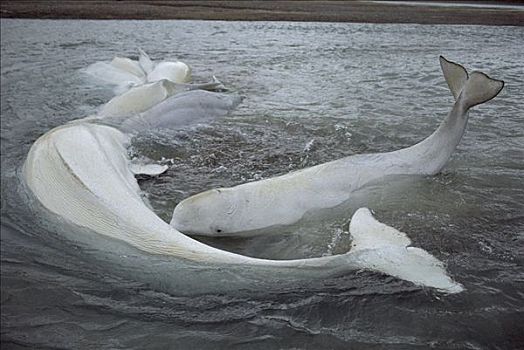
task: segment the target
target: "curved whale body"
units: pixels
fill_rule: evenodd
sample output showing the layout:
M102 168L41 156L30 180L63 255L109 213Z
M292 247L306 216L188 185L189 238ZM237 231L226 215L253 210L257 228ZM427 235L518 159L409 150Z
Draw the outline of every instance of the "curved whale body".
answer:
M238 235L250 235L257 230L271 226L288 225L298 221L309 211L334 207L348 200L353 192L374 181L389 175L432 175L438 173L446 163L460 141L467 123L469 108L492 99L500 92L504 85L502 81L492 79L480 72L473 72L470 76L463 67L440 57L441 67L447 82L456 100L450 112L435 132L424 140L408 148L386 153L355 155L301 170L277 177L239 185L235 187L210 190L185 199L175 208L171 222L172 226L188 234L215 236Z
M107 103L103 105L97 114L100 117L124 117L137 114L147 110L163 101L169 97L181 92L195 90L217 91L226 90L223 84L213 76L213 81L208 83L200 84L195 84L175 83L169 80L165 79L160 80L153 83L148 83L134 87L123 93L113 98Z
M236 95L221 94L199 89L181 92L166 98L169 94L161 91L157 86L167 82L163 81L149 86L137 87L127 92L124 101L133 98L136 92L136 102L127 105L119 101L113 102L123 96L114 97L107 105L111 108L104 109L97 115L73 122L94 121L111 126L115 126L119 129L126 132L163 128L176 128L189 124L195 124L227 115L233 109L241 102L242 98ZM150 93L152 89L157 90Z
M392 275L412 282L418 285L436 288L447 293L455 293L463 290L462 286L451 279L440 262L422 249L409 248L409 239L403 234L375 221L367 210L363 209L357 212L352 222L355 248L345 254L317 258L290 260L271 260L254 258L232 253L211 247L186 236L155 215L142 199L126 149L130 137L114 127L95 123L91 120L81 120L52 129L42 136L32 145L22 171L23 179L27 187L42 206L65 221L113 239L122 241L146 253L177 258L202 264L236 266L257 271L272 269L284 274L292 268L294 276L298 274L308 279L315 276L323 277L344 274L357 269L367 269ZM224 110L233 108L237 101L227 95L215 96L211 93L203 91L192 91L166 100L144 114L146 123L124 122L130 128L159 127L174 126L191 122L185 117L196 114L222 116ZM164 115L168 108L175 108L169 118ZM156 117L161 119L160 124L155 123ZM178 102L178 108L172 101Z

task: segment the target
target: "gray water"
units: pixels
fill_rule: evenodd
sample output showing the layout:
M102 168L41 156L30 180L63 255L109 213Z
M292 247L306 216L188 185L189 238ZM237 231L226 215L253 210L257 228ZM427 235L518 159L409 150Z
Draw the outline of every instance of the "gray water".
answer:
M524 183L524 112L524 28L510 27L351 24L267 22L1 20L1 173L2 187L1 276L2 348L181 349L508 349L524 347ZM212 273L195 269L195 278L202 278L202 290L157 288L140 277L140 266L117 270L94 248L68 240L52 222L31 209L19 179L20 168L31 144L48 129L95 112L97 107L112 98L112 90L87 78L80 70L93 62L119 55L134 57L139 46L156 59L177 58L192 65L195 81L204 82L213 74L246 99L226 120L174 131L157 131L135 137L130 153L169 164L168 173L156 179L141 179L140 185L158 215L169 222L174 205L188 196L210 188L266 178L352 154L390 151L416 143L431 133L450 109L453 101L439 69L438 54L506 81L506 87L496 99L473 109L464 139L442 173L434 177L408 177L375 184L339 208L309 215L297 224L248 239L201 239L214 246L252 256L279 259L320 256L346 252L350 246L348 222L354 209L364 205L373 209L378 219L407 233L414 243L446 263L449 273L467 289L463 293L448 296L387 276L365 272L301 284L267 283L264 287L212 292ZM73 228L69 235L90 234ZM162 282L161 272L151 277Z

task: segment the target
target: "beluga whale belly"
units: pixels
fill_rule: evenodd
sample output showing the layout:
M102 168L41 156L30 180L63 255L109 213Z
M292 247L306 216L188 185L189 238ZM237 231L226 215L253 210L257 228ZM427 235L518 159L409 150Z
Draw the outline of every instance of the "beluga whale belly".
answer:
M348 200L353 192L374 181L389 175L432 175L438 173L446 163L462 138L468 119L468 111L473 107L494 98L503 88L504 82L492 79L483 73L475 71L469 75L463 67L440 57L442 71L455 100L451 110L434 133L422 141L410 147L392 152L355 155L297 171L281 176L239 185L231 188L222 188L210 190L185 199L175 208L171 222L172 226L188 234L215 236L240 235L249 235L257 230L273 226L288 225L297 222L309 211L334 207Z

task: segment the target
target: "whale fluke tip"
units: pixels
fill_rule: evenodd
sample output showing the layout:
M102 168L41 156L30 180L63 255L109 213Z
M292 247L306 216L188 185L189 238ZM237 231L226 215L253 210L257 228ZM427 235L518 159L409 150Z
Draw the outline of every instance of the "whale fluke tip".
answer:
M465 68L459 64L448 60L443 56L441 54L439 57L440 64L443 74L450 89L456 101L457 100L469 76Z
M154 63L146 52L140 48L138 48L139 56L139 63L142 69L145 73L146 75L152 72L154 68Z
M453 281L447 274L442 262L426 251L420 248L411 247L411 241L406 234L376 220L368 208L361 208L356 211L351 220L350 231L353 241L353 247L351 251L358 255L358 261L361 267L394 276L421 286L432 287L446 293L457 293L464 290L461 284Z
M466 108L470 108L477 105L487 102L497 96L502 90L504 86L504 81L491 78L485 73L478 71L473 71L466 83L461 94L461 98Z

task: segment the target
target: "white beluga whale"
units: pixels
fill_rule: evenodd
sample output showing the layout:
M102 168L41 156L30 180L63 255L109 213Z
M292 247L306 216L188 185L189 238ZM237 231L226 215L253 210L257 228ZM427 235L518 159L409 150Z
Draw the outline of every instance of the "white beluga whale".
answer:
M499 80L492 79L480 72L472 72L470 76L463 67L440 57L440 63L445 78L456 101L451 110L435 132L422 141L408 148L385 153L355 155L293 172L285 175L239 185L231 188L214 189L189 197L178 204L174 211L170 225L185 233L211 236L250 235L261 229L274 226L288 225L297 222L308 212L321 209L334 207L350 200L352 193L370 183L389 175L434 175L442 169L461 140L468 120L468 112L471 107L485 102L493 98L502 90L504 83Z
M191 70L184 62L160 62L155 64L143 50L139 49L140 56L138 61L123 57L115 57L110 64L98 62L86 68L85 72L100 79L120 86L117 90L117 95L101 107L95 117L125 117L145 111L169 97L184 91L194 90L223 91L227 90L223 84L214 76L212 81L207 83L195 84L188 83L191 78L190 74Z
M191 79L191 68L186 64L180 61L162 61L157 63L153 62L147 54L141 49L139 49L139 64L146 76L146 80L149 82L153 82L164 79L177 83L188 83Z
M162 80L167 80L174 83L187 83L191 81L191 68L186 63L179 61L166 61L154 62L143 50L139 49L139 57L138 61L125 57L116 57L110 62L96 62L84 69L85 73L99 80L115 86L118 93L123 92L133 87Z
M448 276L441 262L422 249L409 247L410 241L406 235L373 219L369 210L362 208L355 213L351 222L350 231L353 237L353 248L345 254L293 260L274 260L249 257L214 248L187 236L158 217L148 206L140 194L140 190L134 175L139 172L129 158L126 147L131 137L121 130L134 132L145 129L176 127L224 116L238 104L240 99L235 96L196 90L175 95L139 114L126 117L77 120L49 131L34 142L23 165L22 176L26 187L44 208L67 222L104 236L124 242L146 253L177 258L198 263L203 266L216 265L241 267L252 271L274 269L281 271L297 270L303 278L335 276L362 269L366 269L391 275L411 282L417 285L435 288L446 293L458 293L464 288ZM155 173L163 169L148 169Z
M156 105L174 94L192 90L206 90L211 91L226 90L223 84L213 76L213 81L208 83L198 84L175 83L167 79L163 79L152 83L148 83L134 87L113 98L101 107L97 114L100 117L125 117L143 112Z

